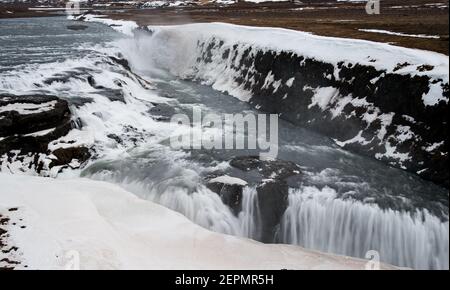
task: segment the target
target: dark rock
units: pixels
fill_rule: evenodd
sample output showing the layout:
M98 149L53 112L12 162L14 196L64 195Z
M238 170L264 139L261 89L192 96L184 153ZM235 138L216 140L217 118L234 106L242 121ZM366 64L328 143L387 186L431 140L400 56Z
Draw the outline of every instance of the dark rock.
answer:
M131 69L129 63L126 59L122 58L119 58L111 56L110 57L111 60L125 68L126 70L131 71Z
M153 107L148 111L151 115L153 115L156 120L161 121L169 121L176 113L176 111L174 107L170 105L162 103L152 103Z
M88 26L84 25L69 25L68 24L67 29L77 31L84 30L88 28Z
M422 65L418 67L417 66L417 70L420 72L430 71L434 69L434 66L430 65Z
M395 72L399 70L408 66L409 66L411 65L407 62L403 63L396 64L398 65L392 70Z
M46 107L45 111L33 113L31 111L26 114L21 114L16 111L7 111L0 114L0 137L4 137L0 142L0 156L6 155L10 163L13 156L19 161L23 162L25 156L33 157L31 163L27 165L31 170L32 165L38 174L43 170L44 165L39 160L39 154L48 154L53 153L58 159L51 162L51 166L62 165L69 164L73 159L77 159L81 163L86 161L90 156L89 152L87 148L77 148L59 149L49 153L48 147L49 143L62 137L67 135L72 128L77 125L77 122L72 122L70 112L67 101L58 98L54 96L38 95L17 96L11 95L0 95L0 107L15 104L22 104L45 105L49 102L54 102L54 107ZM11 152L19 150L18 154ZM39 132L42 134L31 134ZM49 132L41 132L47 130Z
M276 180L264 183L257 187L257 194L259 210L259 216L261 220L261 241L265 243L273 243L276 231L281 221L282 217L288 206L288 185L283 181Z
M230 162L230 165L245 172L251 171L255 171L262 175L265 178L270 178L280 180L284 180L289 177L300 174L300 169L298 165L294 163L289 161L279 160L261 160L256 156L242 156L233 158Z
M5 138L4 140L0 141L0 156L13 150L20 150L20 155L24 155L30 153L43 153L47 152L48 145L50 142L68 134L71 128L71 124L69 120L57 127L52 131L45 135L41 136L31 136L13 135Z
M155 32L148 27L146 26L141 26L137 28L134 31L135 35L137 32L137 34L142 33L143 35L152 36L154 33Z
M260 235L259 240L266 243L271 243L275 242L275 233L281 221L281 219L288 205L288 178L301 174L300 167L293 162L281 160L261 160L256 156L240 156L231 160L230 165L233 167L245 172L254 172L258 174L263 178L262 183L256 187L259 212L256 218L260 221L259 229Z
M85 105L86 104L94 102L92 98L84 97L72 97L69 99L66 100L70 103L70 105L76 106L74 107L79 108Z
M107 137L115 141L119 144L123 144L123 142L122 138L121 138L115 134L108 134Z
M258 229L259 235L258 240L267 243L271 243L275 242L275 234L279 226L282 217L288 205L288 181L296 176L301 176L301 171L299 166L293 162L281 160L261 160L256 156L242 156L233 158L230 162L231 166L241 171L248 173L253 173L260 177L260 182L257 186L257 201L259 211L254 218L258 221ZM236 198L237 202L231 208L235 211L242 208L242 188L232 187L224 187L225 192ZM224 190L218 185L212 185L215 187L213 191ZM240 207L236 207L239 203Z
M226 184L218 182L208 182L207 187L212 191L218 194L221 198L224 204L225 204L231 209L236 217L242 210L242 203L243 185L233 184Z
M91 156L91 155L88 148L84 147L73 147L69 148L59 148L51 153L57 157L57 160L53 160L49 166L51 168L55 166L59 166L66 165L72 162L72 160L77 160L81 163L83 163L87 161Z
M49 129L58 127L70 121L70 111L68 107L68 103L65 101L52 96L35 95L31 96L23 96L1 95L0 98L0 107L12 104L25 104L25 103L38 105L47 103L52 101L56 101L55 106L51 109L41 112L22 115L15 111L11 111L0 113L1 118L0 121L0 137L15 135L27 134Z
M115 101L125 103L125 99L122 90L118 89L105 89L98 92L97 93L104 96L110 100L111 101Z

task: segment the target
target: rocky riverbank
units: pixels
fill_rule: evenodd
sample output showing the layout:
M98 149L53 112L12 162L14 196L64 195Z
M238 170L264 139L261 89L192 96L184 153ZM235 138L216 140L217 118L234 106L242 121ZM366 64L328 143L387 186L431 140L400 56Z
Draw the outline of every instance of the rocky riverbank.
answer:
M66 167L77 168L91 156L87 147L71 146L71 142L63 141L58 139L67 135L71 129L79 125L72 117L67 101L61 99L55 96L41 95L27 95L23 96L9 95L0 95L0 165L3 172L30 171L43 175L50 175L51 171L59 171Z

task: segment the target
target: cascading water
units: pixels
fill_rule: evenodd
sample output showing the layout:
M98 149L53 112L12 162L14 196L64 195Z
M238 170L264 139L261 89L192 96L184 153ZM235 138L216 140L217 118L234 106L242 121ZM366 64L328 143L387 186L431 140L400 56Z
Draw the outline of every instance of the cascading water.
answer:
M419 269L447 269L449 265L449 221L444 221L425 210L417 210L413 213L394 210L385 210L374 204L368 204L348 199L338 199L335 190L326 187L322 189L312 186L307 186L299 189L290 189L288 200L289 204L282 218L275 240L280 243L293 244L325 252L364 258L368 251L373 250L379 252L381 261L395 265ZM114 174L96 173L91 178L117 183L142 197L181 213L194 222L213 231L259 240L261 232L261 221L256 188L247 186L243 188L242 201L242 210L236 217L216 193L197 183L198 174L184 168L181 172L171 173L161 181L139 180L132 180L128 177L121 178Z
M242 206L242 211L239 215L239 220L241 231L243 237L251 238L256 240L260 240L260 214L257 197L257 190L253 187L246 187L243 189Z
M281 225L280 242L299 245L308 248L328 252L358 257L364 257L367 251L372 250L378 251L383 262L418 269L449 269L449 221L445 222L423 210L410 213L391 210L382 210L376 205L365 204L348 200L336 199L335 190L328 188L305 187L301 189L291 190L289 197L289 206L284 215Z

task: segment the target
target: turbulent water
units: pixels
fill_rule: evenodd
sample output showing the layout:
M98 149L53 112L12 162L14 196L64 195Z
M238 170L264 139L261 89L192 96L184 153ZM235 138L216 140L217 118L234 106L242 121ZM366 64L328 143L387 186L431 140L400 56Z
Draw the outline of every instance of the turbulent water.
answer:
M88 29L76 32L66 28L71 22L61 18L30 19L0 20L0 93L21 94L35 92L53 94L71 101L73 114L84 126L70 133L82 143L92 148L95 157L83 171L65 172L60 176L80 175L116 183L143 198L154 201L179 212L203 227L220 232L260 240L261 221L256 189L251 186L244 188L243 209L236 217L219 196L205 187L203 180L208 174L231 168L226 160L236 155L248 155L255 152L203 150L191 151L172 150L167 139L181 129L164 119L177 112L191 114L194 107L201 108L204 113L259 113L247 104L202 84L176 79L157 63L167 57L164 46L167 42L152 39L150 35L141 35L139 40L128 38L101 24L87 23ZM302 179L290 185L289 204L273 241L292 244L333 253L362 257L370 250L378 250L382 261L396 265L422 269L448 269L449 263L448 191L407 173L341 150L327 138L280 121L279 159L297 162L302 168ZM128 73L124 67L112 62L108 56L126 56L135 72ZM121 91L123 101L110 97L116 91ZM155 104L164 104L163 111L154 111ZM56 76L65 76L64 80L50 81ZM101 87L94 88L89 82L89 78Z

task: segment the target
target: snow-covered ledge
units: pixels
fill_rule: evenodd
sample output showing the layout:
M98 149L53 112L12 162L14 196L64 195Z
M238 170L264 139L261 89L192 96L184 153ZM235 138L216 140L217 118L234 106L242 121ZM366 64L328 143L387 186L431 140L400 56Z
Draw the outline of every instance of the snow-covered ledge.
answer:
M280 245L267 245L249 240L211 232L196 225L181 215L151 202L140 199L116 186L106 183L84 179L66 180L57 180L46 178L0 174L0 216L9 218L7 225L2 225L10 236L6 240L6 247L18 247L17 251L12 251L6 254L0 252L0 260L7 258L11 261L21 262L15 267L31 269L59 269L71 264L71 259L79 253L80 268L85 269L364 269L367 261L351 258L331 255L306 250L296 246Z

